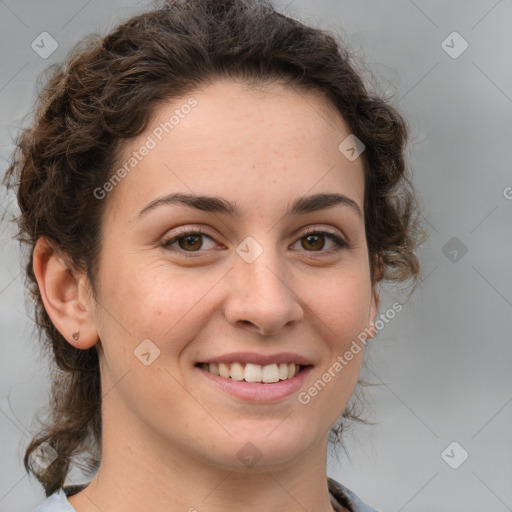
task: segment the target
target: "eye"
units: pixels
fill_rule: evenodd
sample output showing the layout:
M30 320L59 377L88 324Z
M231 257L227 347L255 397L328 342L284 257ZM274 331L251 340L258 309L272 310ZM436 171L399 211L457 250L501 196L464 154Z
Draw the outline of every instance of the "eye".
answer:
M295 244L300 242L302 248L309 252L325 252L330 253L337 252L349 245L338 235L327 231L311 230L304 234ZM332 245L330 250L321 250L325 248L326 240L330 241Z
M167 239L161 244L164 249L181 250L187 252L200 252L199 249L210 249L218 246L212 238L201 231L196 229L188 229L186 230L182 230L177 234ZM204 239L208 239L210 242L205 244ZM176 243L178 247L173 247Z
M217 247L218 245L213 238L198 229L182 229L176 234L163 241L161 245L164 249L187 253L202 252L201 249L205 250ZM310 230L301 236L292 246L300 242L302 249L310 252L335 253L349 246L339 235L327 231L315 230ZM332 246L324 251L326 243Z

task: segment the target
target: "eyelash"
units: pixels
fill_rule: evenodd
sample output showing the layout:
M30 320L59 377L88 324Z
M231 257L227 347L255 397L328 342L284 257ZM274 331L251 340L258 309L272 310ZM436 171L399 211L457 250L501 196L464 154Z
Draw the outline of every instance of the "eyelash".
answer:
M330 239L335 243L336 247L327 250L311 251L304 249L307 252L323 254L334 254L344 249L348 248L349 245L338 235L329 231L324 231L312 228L307 230L299 237L295 243L301 239L311 235L323 235ZM181 230L175 235L163 241L161 247L167 250L173 250L182 254L187 254L187 257L199 257L194 254L204 252L200 250L194 251L188 251L180 249L171 249L170 246L177 241L190 235L203 235L212 240L214 239L199 229L189 228Z

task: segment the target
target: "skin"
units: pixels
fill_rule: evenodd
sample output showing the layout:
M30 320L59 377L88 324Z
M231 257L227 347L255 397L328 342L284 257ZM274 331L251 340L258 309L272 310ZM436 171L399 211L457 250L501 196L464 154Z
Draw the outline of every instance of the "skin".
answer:
M295 198L321 193L340 193L352 199L363 213L364 181L361 158L349 162L337 147L351 133L341 117L317 93L298 91L277 83L259 89L233 81L218 81L188 96L159 106L146 132L125 146L120 165L147 140L148 136L192 95L199 104L107 195L95 301L85 275L68 271L64 256L50 250L41 238L34 253L34 267L46 309L57 328L72 345L82 348L98 345L103 396L103 452L100 470L86 489L68 499L77 512L137 510L141 512L157 510L215 512L236 509L247 511L331 511L326 480L327 434L342 412L356 384L362 358L362 350L306 405L299 403L296 393L275 403L255 404L227 395L204 378L198 378L195 363L227 352L242 351L263 353L294 352L308 357L314 366L300 391L307 390L376 318L379 298L371 282L364 221L350 206L340 205L301 215L285 215ZM154 200L175 192L218 196L237 204L243 214L239 219L178 204L157 206L139 217L139 212ZM199 227L207 236L181 246L162 247L178 227ZM329 230L341 236L349 245L334 253L335 244L327 237L308 243L305 227ZM250 265L234 251L247 236L252 236L264 250ZM147 367L133 353L144 339L151 339L161 354ZM252 468L242 465L236 453L250 441L263 456ZM81 337L76 342L71 334L79 329Z

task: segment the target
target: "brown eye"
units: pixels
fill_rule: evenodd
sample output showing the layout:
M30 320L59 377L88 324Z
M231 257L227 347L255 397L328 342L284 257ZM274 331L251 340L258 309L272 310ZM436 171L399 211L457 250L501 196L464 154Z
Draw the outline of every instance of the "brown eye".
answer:
M300 242L299 250L301 249L311 252L318 252L328 254L336 253L342 249L347 248L348 244L338 235L327 231L313 231L303 235L296 243ZM328 246L330 242L330 246L326 247L326 243Z
M314 251L322 249L325 243L325 237L320 234L309 234L301 239L302 241L302 247L307 250L312 250Z
M187 235L178 239L178 244L182 249L186 250L190 250L194 251L200 249L203 243L202 240L201 235Z
M209 236L199 231L189 230L191 231L183 231L179 234L170 238L162 243L162 247L171 251L184 252L204 252L200 250L215 248L216 244L215 241Z

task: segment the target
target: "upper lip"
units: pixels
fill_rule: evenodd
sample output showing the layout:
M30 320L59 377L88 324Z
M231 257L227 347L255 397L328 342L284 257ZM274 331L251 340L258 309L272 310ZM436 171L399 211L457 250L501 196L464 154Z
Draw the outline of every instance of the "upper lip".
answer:
M203 363L231 363L236 362L258 364L263 366L275 363L293 363L306 366L312 364L310 360L304 356L295 353L287 352L282 352L274 354L262 354L251 352L234 352L205 359L198 362Z

